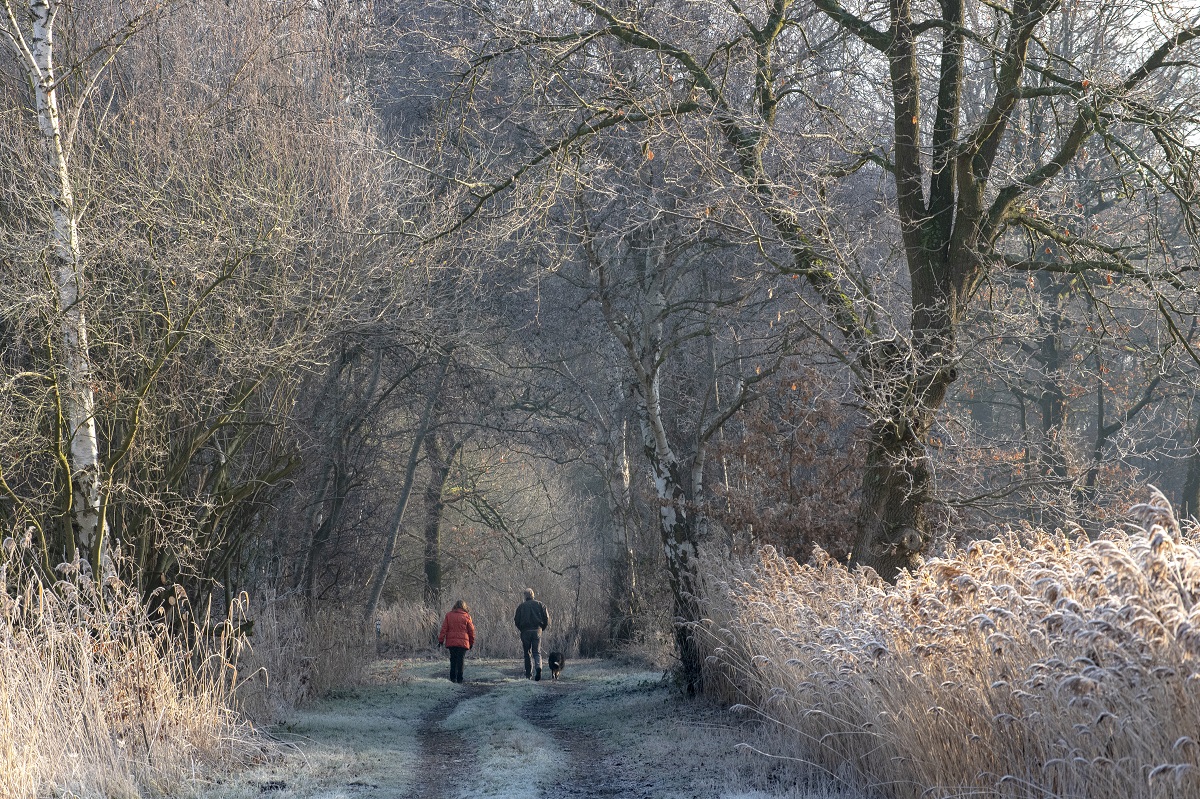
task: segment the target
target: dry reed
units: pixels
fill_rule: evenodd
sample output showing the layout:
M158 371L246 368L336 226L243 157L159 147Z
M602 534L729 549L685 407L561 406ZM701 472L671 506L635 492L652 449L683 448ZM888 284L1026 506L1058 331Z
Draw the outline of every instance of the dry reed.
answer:
M710 645L710 679L784 731L791 751L779 754L809 760L857 785L891 797L1076 797L1126 799L1200 795L1200 532L1180 529L1161 493L1136 509L1144 525L1129 531L1112 530L1096 541L1030 530L971 545L928 563L890 587L871 573L853 573L827 558L802 566L768 548L756 560L709 577L705 636Z
M428 650L436 645L436 639L442 620L442 613L420 602L410 601L391 604L381 608L377 616L378 628L378 639L377 646L381 654L385 653L394 656L401 656Z
M260 738L232 710L236 669L219 648L202 652L203 641L184 648L148 617L136 591L110 576L100 587L74 563L59 566L57 582L49 583L21 565L28 545L7 538L0 559L0 796L22 799L48 795L118 798L173 793L173 788L200 775L257 759L264 751Z
M535 585L537 599L546 604L552 622L542 638L542 651L558 650L575 657L583 649L590 657L603 647L596 641L607 644L608 595L585 582L581 590L570 580L541 575L535 579L497 567L492 570L489 581L465 581L447 586L442 593L443 599L435 608L424 602L411 600L392 603L382 607L377 614L380 653L395 656L427 653L437 647L437 635L445 615L460 597L468 604L476 631L476 643L470 657L497 658L521 658L520 634L514 626L514 614L526 585Z
M313 611L302 599L281 597L268 593L253 600L243 599L237 613L254 621L254 635L241 641L243 650L236 655L240 673L236 696L236 708L248 718L260 723L280 721L297 706L335 689L364 683L367 667L375 654L360 613L346 606L320 606Z

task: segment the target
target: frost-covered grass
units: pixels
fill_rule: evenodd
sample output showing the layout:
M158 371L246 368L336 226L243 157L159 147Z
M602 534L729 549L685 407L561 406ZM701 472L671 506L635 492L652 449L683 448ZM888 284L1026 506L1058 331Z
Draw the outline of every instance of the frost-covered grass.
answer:
M241 676L237 694L238 710L257 724L266 724L287 717L295 707L338 688L361 683L367 667L374 659L373 635L364 629L357 611L346 608L324 607L313 613L304 607L303 600L286 601L267 595L250 602L245 612L254 622L254 632L239 655L238 664Z
M893 587L827 560L803 567L771 551L715 581L710 608L713 654L732 694L778 726L776 753L820 761L826 768L889 797L957 797L1133 799L1200 796L1200 550L1200 532L1180 529L1160 495L1137 510L1145 529L1109 532L1096 542L1032 531L972 545L928 563Z
M578 768L592 769L585 782L602 792L605 788L614 795L651 796L657 799L818 799L840 795L826 779L815 780L807 765L772 762L752 753L743 744L761 747L758 725L748 725L715 704L683 698L659 672L624 668L603 660L569 661L562 684L511 679L493 693L463 702L443 725L449 729L462 730L477 743L477 761L457 796L497 799L529 799L556 795L555 784L570 780ZM536 727L520 717L523 709L556 698L546 729Z
M520 710L545 693L542 686L529 680L509 678L499 689L460 703L442 723L442 729L462 734L464 747L474 748L475 765L461 775L465 779L458 792L459 797L536 798L539 794L536 786L563 764L563 754L552 737L524 719Z
M557 717L566 724L594 733L616 760L641 777L640 782L655 799L691 799L698 796L725 799L855 799L859 796L804 762L773 759L764 755L775 731L750 718L735 715L718 702L685 699L659 671L610 672L603 662L596 662L594 672L585 666L577 676L586 686L559 705Z
M335 691L291 714L288 720L271 729L271 736L281 743L280 758L240 772L223 781L193 784L193 795L207 799L247 799L267 794L278 799L297 797L332 799L352 795L402 796L420 780L422 764L418 732L423 714L452 698L460 689L445 679L446 666L440 661L413 661L381 660L370 666L366 685Z

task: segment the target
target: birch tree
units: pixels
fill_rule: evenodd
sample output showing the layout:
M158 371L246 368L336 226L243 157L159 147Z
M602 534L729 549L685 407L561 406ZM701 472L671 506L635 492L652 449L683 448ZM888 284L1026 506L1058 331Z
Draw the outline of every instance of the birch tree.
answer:
M299 390L308 372L320 373L352 329L394 310L406 286L392 275L396 250L362 235L370 227L389 225L388 185L397 173L378 164L373 115L363 96L346 91L342 48L354 41L306 3L242 4L235 8L175 3L136 23L153 30L100 41L80 67L61 68L52 86L74 109L59 121L76 226L75 287L87 283L70 308L85 318L101 488L98 521L147 595L177 583L194 599L230 594L272 572L264 565L295 548L263 554L263 535L273 527L275 510L297 500L289 493L313 436L297 427L312 396ZM0 288L0 323L8 334L1 397L10 424L0 445L0 510L9 524L33 527L48 571L64 559L58 523L71 510L61 499L67 450L53 441L67 407L55 395L61 359L57 287L42 292L33 283L47 262L29 230L42 226L41 210L60 206L61 194L44 187L45 161L26 169L39 134L34 101L14 75L18 61L7 46L0 90L18 99L0 120L5 225L0 230L0 255L13 278ZM58 46L89 47L100 30L128 30L120 8L99 2L64 7L55 18Z
M67 5L61 0L31 0L23 9L11 0L3 0L3 18L0 22L0 37L18 58L30 87L43 156L41 182L49 198L48 240L46 273L53 286L61 319L58 340L55 392L61 411L56 427L65 464L62 470L72 532L63 536L61 557L72 561L77 554L97 571L107 557L102 502L102 469L96 427L96 406L84 298L86 283L78 229L80 212L73 187L71 157L73 139L84 107L118 50L156 8L151 5L96 47L88 57L64 70L56 65L56 24ZM73 72L82 74L72 107L62 107L62 87ZM27 15L27 26L18 20Z
M611 338L616 360L604 365L610 393L628 394L638 432L628 436L638 444L653 499L661 550L674 605L676 643L688 691L701 689L701 667L694 623L698 621L696 570L702 550L719 550L723 542L709 540L710 455L727 423L759 396L759 384L775 373L800 342L783 278L763 269L753 256L723 238L717 213L708 207L704 183L675 149L667 146L650 158L633 147L598 148L585 171L587 177L563 226L571 226L575 238L563 244L567 263L557 267L556 276L574 287ZM625 463L624 419L592 403L608 431L609 460L605 467L617 508L631 504L627 485L631 465ZM632 578L628 543L624 544L624 574Z

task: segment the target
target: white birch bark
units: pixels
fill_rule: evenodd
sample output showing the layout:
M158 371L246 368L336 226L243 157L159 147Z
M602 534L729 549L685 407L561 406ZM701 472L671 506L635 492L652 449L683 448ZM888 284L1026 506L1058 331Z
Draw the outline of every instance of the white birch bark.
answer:
M608 260L595 250L590 234L584 236L585 251L595 275L602 312L608 328L624 350L635 379L633 386L639 411L643 449L651 471L659 507L659 527L677 614L676 641L689 692L699 688L701 672L700 653L691 623L699 621L694 568L708 523L698 504L705 496L704 470L711 440L737 411L755 398L753 383L776 370L784 357L779 354L765 370L758 368L753 378L738 378L732 398L713 404L705 396L691 432L676 440L684 447L678 450L672 443L670 408L665 404L662 392L663 367L673 358L678 343L667 338L667 321L675 311L668 298L677 275L653 227L647 225L641 258L630 258L631 278L625 286L612 285ZM631 286L635 293L629 310L623 310L615 300ZM713 365L713 382L716 387L715 355L709 354Z
M690 481L683 481L681 461L671 444L661 398L661 368L667 356L664 340L664 323L669 313L661 261L663 254L659 246L647 246L639 274L644 305L634 318L625 317L612 306L606 262L595 256L601 303L607 325L626 353L636 379L635 389L639 406L643 448L651 469L659 508L660 533L679 615L689 618L684 609L691 591L691 569L697 550L688 503L698 494L689 495Z
M627 421L622 419L617 423L612 424L610 430L608 474L610 502L614 520L614 540L620 555L616 572L616 595L621 597L618 605L631 621L638 611L638 594L639 590L635 554L631 537L631 517L633 501L632 488L632 471L628 453L627 434Z
M50 197L51 277L54 281L62 317L60 344L62 361L58 387L67 429L72 489L72 520L81 557L99 567L104 534L100 498L100 462L94 414L94 395L88 347L86 319L82 303L83 285L77 216L58 101L57 78L54 66L54 26L59 5L51 0L30 0L28 8L31 23L30 38L26 40L20 28L10 0L4 0L3 37L23 61L33 89L40 132L46 152L45 166ZM63 552L68 558L75 553Z

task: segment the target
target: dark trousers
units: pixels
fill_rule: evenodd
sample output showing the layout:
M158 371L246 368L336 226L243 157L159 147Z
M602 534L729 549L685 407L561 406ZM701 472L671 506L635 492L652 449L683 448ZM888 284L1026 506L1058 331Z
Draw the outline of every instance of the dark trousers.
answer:
M531 676L535 667L539 672L541 668L540 641L541 630L536 628L531 630L520 630L523 651L525 672L526 677Z
M457 683L463 683L463 675L465 654L469 650L465 647L448 647L450 654L450 680Z

